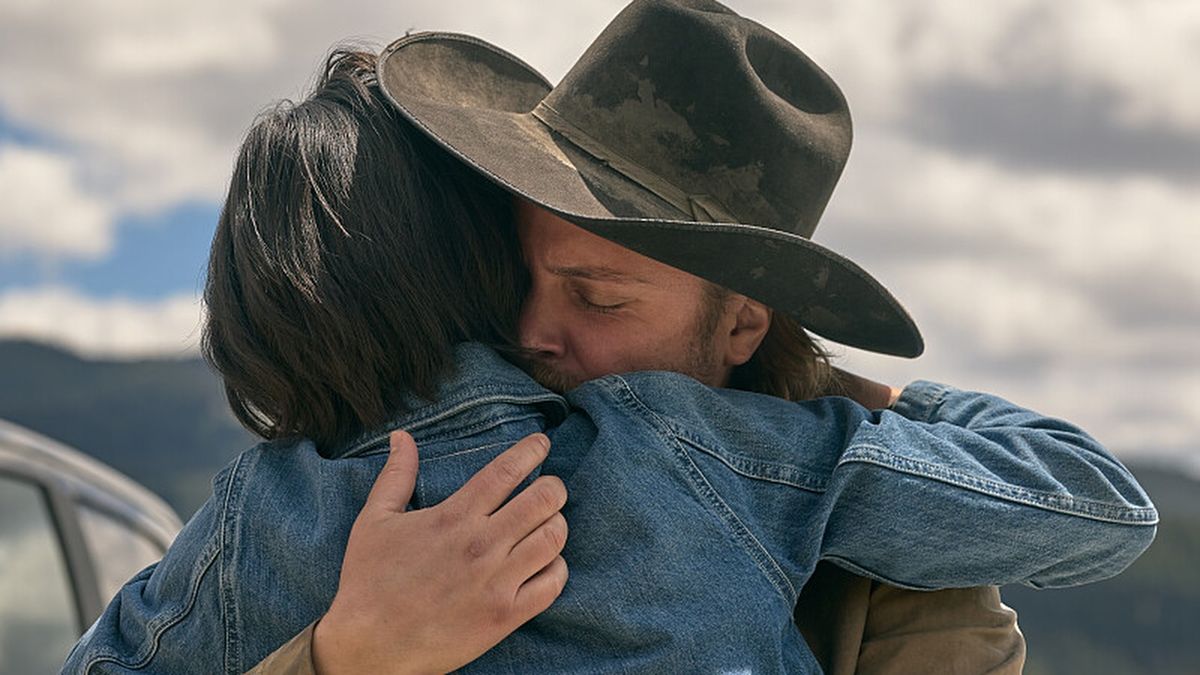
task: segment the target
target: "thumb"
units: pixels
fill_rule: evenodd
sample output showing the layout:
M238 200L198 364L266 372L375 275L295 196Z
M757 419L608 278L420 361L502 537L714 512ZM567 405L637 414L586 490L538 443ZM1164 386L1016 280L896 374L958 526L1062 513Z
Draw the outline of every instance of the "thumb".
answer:
M415 442L410 434L402 430L392 431L389 438L390 450L388 459L378 476L367 498L366 506L397 512L404 512L412 496L418 471L418 452Z

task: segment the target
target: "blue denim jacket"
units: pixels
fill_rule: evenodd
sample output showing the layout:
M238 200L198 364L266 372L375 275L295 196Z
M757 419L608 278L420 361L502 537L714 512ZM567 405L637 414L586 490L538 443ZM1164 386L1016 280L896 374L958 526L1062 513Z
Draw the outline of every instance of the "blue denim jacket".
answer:
M554 605L464 670L482 672L821 672L791 620L797 593L822 557L890 584L918 588L1010 583L1055 587L1098 580L1119 573L1151 543L1158 514L1128 471L1083 431L989 396L921 382L908 386L892 411L869 411L844 398L828 398L797 404L743 392L710 389L672 372L602 377L562 398L544 389L485 347L461 346L457 376L444 384L437 401L420 407L326 459L308 442L264 443L244 453L215 477L213 495L188 523L164 558L129 581L69 656L64 672L242 673L323 614L333 598L349 530L387 454L387 429L403 427L416 436L421 456L413 507L436 505L513 442L536 430L549 433L553 448L541 470L566 481L570 581Z

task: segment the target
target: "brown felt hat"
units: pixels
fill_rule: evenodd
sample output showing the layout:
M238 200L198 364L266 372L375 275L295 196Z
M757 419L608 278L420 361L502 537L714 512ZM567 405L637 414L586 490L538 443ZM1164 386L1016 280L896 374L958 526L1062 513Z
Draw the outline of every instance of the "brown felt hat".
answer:
M393 42L380 56L378 75L384 93L409 120L456 156L508 190L589 231L655 259L761 301L824 338L874 352L913 357L924 350L919 330L898 301L860 266L809 240L847 159L851 141L851 121L844 97L830 78L793 45L771 31L712 0L634 0L606 28L556 87L520 59L478 38L450 33L417 33Z

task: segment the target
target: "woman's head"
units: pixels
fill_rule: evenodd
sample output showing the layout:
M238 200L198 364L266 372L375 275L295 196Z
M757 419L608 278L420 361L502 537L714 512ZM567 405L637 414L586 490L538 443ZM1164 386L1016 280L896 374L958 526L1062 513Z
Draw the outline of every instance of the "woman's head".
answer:
M205 295L204 354L222 376L233 411L247 427L266 438L308 436L324 448L343 442L401 408L406 393L430 398L438 380L452 367L453 345L468 340L510 344L524 284L511 223L510 197L426 139L391 108L374 82L375 55L345 50L333 52L313 93L299 103L283 102L258 117L242 145L212 246Z

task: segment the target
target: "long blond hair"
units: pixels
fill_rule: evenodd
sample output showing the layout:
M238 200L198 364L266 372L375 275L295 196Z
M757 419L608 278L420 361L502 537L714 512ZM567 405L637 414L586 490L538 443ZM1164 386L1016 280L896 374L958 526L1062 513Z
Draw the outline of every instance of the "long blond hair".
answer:
M832 395L845 395L846 388L830 362L828 352L794 319L776 312L763 342L750 360L732 371L729 387L761 393L793 401L797 401Z

